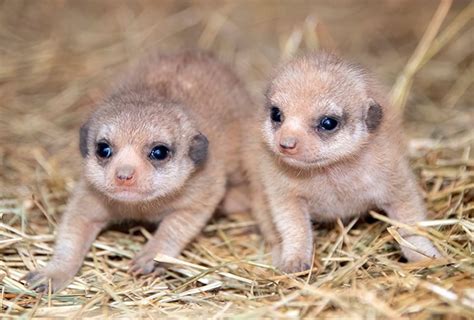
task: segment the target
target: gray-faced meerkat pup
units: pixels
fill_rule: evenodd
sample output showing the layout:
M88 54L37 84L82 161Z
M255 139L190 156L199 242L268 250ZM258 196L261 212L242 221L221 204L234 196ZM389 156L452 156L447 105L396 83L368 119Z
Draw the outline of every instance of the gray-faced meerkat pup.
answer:
M266 93L266 105L258 113L247 130L245 160L251 187L253 212L266 239L272 245L274 262L283 272L297 272L310 268L313 250L312 221L330 221L338 218L345 219L362 214L371 209L383 209L390 218L410 225L426 218L426 210L415 179L410 169L405 153L400 112L390 105L372 77L360 67L350 64L331 54L319 53L296 58L281 68L271 82ZM411 262L430 257L440 257L439 252L427 238L412 234L407 230L401 230L400 234L418 250L401 247L404 256Z
M158 253L176 257L191 240L199 233L223 199L228 185L238 182L240 133L239 110L249 103L248 96L234 74L207 54L186 52L181 54L156 56L139 65L101 102L80 131L80 150L83 157L83 171L82 178L75 189L60 223L53 257L46 267L30 273L25 277L30 286L40 291L46 290L50 280L52 292L62 288L77 274L92 243L102 229L111 222L126 219L144 220L161 223L153 236L131 262L130 272L135 275L153 272L156 266L153 259Z

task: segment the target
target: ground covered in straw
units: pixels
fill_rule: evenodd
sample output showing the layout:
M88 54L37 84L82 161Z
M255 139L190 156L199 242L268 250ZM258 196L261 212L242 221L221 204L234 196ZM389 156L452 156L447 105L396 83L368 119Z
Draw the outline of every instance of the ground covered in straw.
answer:
M347 1L313 3L299 1L277 2L258 2L82 1L53 0L40 2L0 0L0 317L122 317L271 318L331 317L358 318L474 318L474 261L474 162L471 149L474 141L473 52L472 26L467 23L473 15L474 7L470 1L444 1L438 9L435 1ZM418 231L432 239L446 259L424 263L404 263L398 248L397 224L374 211L368 217L332 225L315 225L315 246L314 269L303 274L283 275L271 267L268 253L249 214L243 213L228 217L216 216L178 260L168 261L170 266L165 276L134 278L126 273L130 259L146 240L150 231L141 226L117 227L102 233L93 246L80 272L65 291L52 295L39 295L25 288L20 279L28 271L44 265L51 256L56 225L79 173L78 128L89 112L91 103L122 68L150 49L170 50L197 47L210 50L234 67L259 103L265 82L275 64L301 51L322 47L338 48L342 54L369 66L393 92L393 103L406 109L406 124L413 166L422 187L431 219L420 224Z

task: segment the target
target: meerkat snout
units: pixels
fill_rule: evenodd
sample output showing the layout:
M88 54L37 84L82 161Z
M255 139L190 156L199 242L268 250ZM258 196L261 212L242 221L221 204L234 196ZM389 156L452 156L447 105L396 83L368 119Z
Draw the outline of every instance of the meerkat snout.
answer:
M278 151L283 154L289 156L293 156L301 153L302 145L305 136L304 127L301 123L301 120L297 118L289 117L283 122L282 112L278 108L279 118L275 120L272 115L272 120L276 126L276 131L275 135L274 142ZM274 109L278 109L275 106Z
M296 137L290 136L283 136L285 137L281 137L279 142L280 150L282 153L289 154L296 154L298 151L298 147L297 149L298 144L298 140Z
M135 167L130 165L122 165L117 168L115 172L115 183L120 186L131 186L135 184Z
M117 151L116 158L114 162L111 165L109 176L110 182L116 186L121 187L129 187L127 188L139 187L143 182L138 179L138 173L145 170L142 165L143 160L141 155L137 153L135 149L131 146L128 145Z

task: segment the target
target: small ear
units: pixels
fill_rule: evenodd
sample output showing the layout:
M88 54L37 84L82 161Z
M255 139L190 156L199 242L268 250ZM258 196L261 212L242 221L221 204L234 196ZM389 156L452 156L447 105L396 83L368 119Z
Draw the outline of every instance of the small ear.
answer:
M84 159L88 154L88 148L87 143L88 139L89 127L89 120L82 125L80 129L79 144L81 154Z
M366 123L367 128L369 132L373 132L378 128L382 121L383 116L383 112L382 108L377 102L373 101L372 101L368 109L365 121Z
M196 135L192 138L192 139L189 151L189 155L191 159L195 164L196 165L200 165L204 163L206 161L208 153L208 147L209 143L207 137L200 133Z
M272 94L271 89L271 85L268 85L265 90L264 93L264 97L268 100L269 100Z

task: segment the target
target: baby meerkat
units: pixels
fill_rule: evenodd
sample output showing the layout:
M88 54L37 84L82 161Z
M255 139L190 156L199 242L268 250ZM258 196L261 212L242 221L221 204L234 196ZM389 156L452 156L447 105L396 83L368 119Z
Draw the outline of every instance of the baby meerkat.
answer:
M153 236L131 262L130 272L135 275L152 273L156 266L153 259L158 253L176 257L201 230L225 196L226 186L238 182L239 160L240 127L238 113L249 102L248 97L236 76L228 69L206 54L188 52L175 55L158 55L137 66L98 106L80 130L80 150L83 157L83 175L72 195L59 227L54 254L47 266L37 271L30 272L25 278L32 288L40 291L46 290L50 280L52 292L63 288L77 273L92 243L102 229L111 222L129 219L161 222Z
M410 225L426 218L426 210L415 179L410 169L405 153L400 112L390 105L374 80L365 70L328 53L317 53L295 59L281 68L271 82L266 93L266 107L260 111L247 130L245 164L251 185L252 209L265 238L272 245L274 262L283 272L297 272L310 268L313 250L312 221L326 221L345 219L362 214L372 209L382 209L390 218ZM401 247L404 256L410 261L439 257L440 253L427 238L413 234L408 230L401 230L400 234L418 250Z

